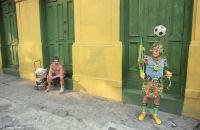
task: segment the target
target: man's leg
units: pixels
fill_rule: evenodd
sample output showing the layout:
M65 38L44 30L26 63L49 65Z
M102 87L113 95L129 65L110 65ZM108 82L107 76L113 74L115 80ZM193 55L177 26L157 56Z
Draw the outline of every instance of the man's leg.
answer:
M153 109L153 113L152 117L154 121L155 119L155 121L159 126L161 123L161 121L159 117L158 118L158 113L160 101L160 97L156 97L155 99L154 97L154 104Z
M145 118L147 114L146 110L147 112L147 107L148 99L149 89L151 85L151 82L145 82L143 83L142 92L143 96L144 95L143 99L142 108L141 112L138 118L140 121L143 121Z
M146 110L147 112L147 103L148 97L146 95L143 97L143 101L141 109L142 109L140 114L138 118L140 121L143 121L145 118L147 114Z
M60 76L60 82L61 88L60 89L60 93L63 93L64 91L64 76Z
M52 86L51 87L52 79L48 74L47 79L48 85L46 91L47 92L51 90Z

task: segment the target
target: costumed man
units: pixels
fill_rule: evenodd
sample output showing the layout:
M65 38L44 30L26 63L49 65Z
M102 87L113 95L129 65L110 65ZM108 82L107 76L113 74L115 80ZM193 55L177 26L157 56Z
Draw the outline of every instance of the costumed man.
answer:
M162 94L163 90L163 79L165 75L169 80L170 82L168 88L168 90L170 85L171 87L171 82L170 78L172 77L172 73L168 70L167 59L163 57L163 47L161 43L159 42L155 42L157 43L154 43L150 51L152 53L149 55L145 55L144 52L144 47L141 45L140 47L138 61L139 61L140 73L140 77L144 80L142 88L143 100L142 107L142 111L139 115L139 120L142 121L144 120L147 114L147 106L150 100L153 100L153 111L152 118L159 126L161 123L161 121L159 117L158 116L158 111L160 103L160 98ZM156 33L154 29L154 32L155 34L160 37L162 32L162 36L166 33L161 31L163 30L160 27L160 31L157 35L157 31ZM158 27L157 25L158 32L159 30L159 26L161 26L165 28L163 25L159 25Z

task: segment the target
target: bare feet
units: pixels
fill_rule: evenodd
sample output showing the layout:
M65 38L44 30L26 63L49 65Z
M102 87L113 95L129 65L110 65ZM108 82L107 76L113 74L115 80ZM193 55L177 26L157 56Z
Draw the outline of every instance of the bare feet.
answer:
M48 91L52 90L52 88L48 88L44 91L46 92L50 92Z
M59 92L61 95L64 91L64 87L61 87Z

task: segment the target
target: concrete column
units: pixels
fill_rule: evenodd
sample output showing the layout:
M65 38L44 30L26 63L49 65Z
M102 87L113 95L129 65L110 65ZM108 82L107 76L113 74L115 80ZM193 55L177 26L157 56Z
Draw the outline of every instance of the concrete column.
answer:
M188 65L187 74L186 86L185 95L184 106L183 111L183 115L188 116L195 118L200 119L200 0L194 0L193 16L192 35L192 40L189 49Z
M75 12L75 42L73 45L73 76L74 90L84 92L89 94L103 97L119 101L121 101L122 95L122 45L119 39L120 4L120 0L74 0Z
M40 60L42 64L42 49L41 36L40 21L40 17L39 0L16 0L16 5L17 21L18 25L19 45L19 53L18 51L19 57L19 70L20 76L21 78L30 79L34 79L34 61Z

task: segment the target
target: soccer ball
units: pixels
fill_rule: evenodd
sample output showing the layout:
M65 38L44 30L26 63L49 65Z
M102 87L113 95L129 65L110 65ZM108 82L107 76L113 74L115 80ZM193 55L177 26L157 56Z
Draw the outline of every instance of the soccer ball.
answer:
M159 37L161 37L165 35L166 33L166 27L163 25L159 25L155 27L154 30L154 34Z

